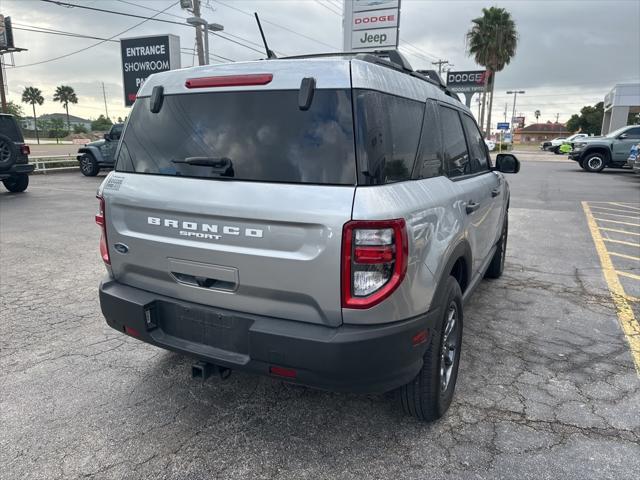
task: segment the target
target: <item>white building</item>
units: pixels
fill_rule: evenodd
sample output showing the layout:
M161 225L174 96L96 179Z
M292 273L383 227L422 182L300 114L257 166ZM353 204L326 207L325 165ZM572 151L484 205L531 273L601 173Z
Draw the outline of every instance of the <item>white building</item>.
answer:
M640 83L629 83L627 84L616 84L612 90L605 96L604 103L604 112L602 128L602 136L610 132L627 125L627 121L629 113L640 113Z

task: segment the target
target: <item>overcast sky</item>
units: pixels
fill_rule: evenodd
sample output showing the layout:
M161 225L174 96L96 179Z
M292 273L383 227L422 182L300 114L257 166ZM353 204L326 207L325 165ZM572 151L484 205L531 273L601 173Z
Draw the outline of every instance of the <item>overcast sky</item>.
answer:
M536 108L542 111L541 121L560 119L564 122L584 105L599 102L616 83L640 82L640 0L613 0L459 1L402 0L400 46L415 68L435 68L429 63L440 57L455 64L454 71L478 68L465 51L465 34L483 7L495 5L506 8L513 15L520 37L515 60L496 76L496 97L493 116L502 121L506 102L511 115L512 98L505 93L510 89L526 90L526 94L518 98L517 113L523 113L530 124ZM109 114L113 118L127 114L123 98L119 43L105 42L87 50L52 61L46 61L96 44L95 40L31 32L17 29L39 27L105 38L120 38L119 33L139 23L141 19L60 6L35 0L0 0L0 12L13 18L15 45L29 50L5 57L9 99L18 102L24 86L36 86L44 92L45 102L38 112L47 113L64 111L51 97L57 84L72 85L80 102L71 106L70 113L87 118L95 118L104 112L101 81L105 84ZM203 0L203 18L224 25L226 34L252 48L247 48L217 37L211 39L211 52L235 60L248 60L261 58L261 40L251 12L259 12L271 49L287 55L340 50L342 42L341 0ZM147 16L172 5L177 0L64 0L70 3ZM194 49L194 32L192 27L149 21L121 36L171 33L179 35L182 49ZM190 15L180 9L178 3L156 18L178 21ZM182 67L193 65L194 56L185 51L181 56ZM24 105L26 115L31 113L30 105Z

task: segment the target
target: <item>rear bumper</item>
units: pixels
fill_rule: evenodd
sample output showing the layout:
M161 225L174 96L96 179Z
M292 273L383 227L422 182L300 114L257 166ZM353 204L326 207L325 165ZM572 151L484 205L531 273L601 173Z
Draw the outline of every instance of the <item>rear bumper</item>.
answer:
M26 163L24 164L13 164L8 170L4 170L0 171L0 180L3 180L9 178L14 175L21 174L29 174L33 172L35 165Z
M366 393L378 393L392 390L411 381L422 367L422 359L432 337L433 328L440 319L439 308L420 316L389 324L370 326L344 325L336 328L237 312L200 305L158 295L107 279L100 284L100 301L103 314L111 327L122 332L128 327L139 340L167 349L187 354L204 361L234 369L269 375L271 366L296 370L296 378L284 378L272 375L290 382L327 390ZM413 347L413 337L422 330L428 332L426 341ZM149 329L145 320L147 309L156 326Z

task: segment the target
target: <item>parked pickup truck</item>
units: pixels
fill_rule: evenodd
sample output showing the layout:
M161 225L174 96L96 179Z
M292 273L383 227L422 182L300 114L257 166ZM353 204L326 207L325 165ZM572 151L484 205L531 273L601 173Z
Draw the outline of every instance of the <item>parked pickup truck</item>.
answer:
M78 150L77 159L80 165L80 170L84 176L96 176L101 169L108 169L113 168L115 159L116 148L123 130L123 123L117 123L112 126L109 132L104 134L104 138L100 140L86 144Z
M577 141L574 146L573 151L569 154L569 158L577 162L585 171L592 172L600 172L606 167L622 168L626 166L628 157L632 146L640 140L640 125L634 125L621 128L601 137L591 137Z

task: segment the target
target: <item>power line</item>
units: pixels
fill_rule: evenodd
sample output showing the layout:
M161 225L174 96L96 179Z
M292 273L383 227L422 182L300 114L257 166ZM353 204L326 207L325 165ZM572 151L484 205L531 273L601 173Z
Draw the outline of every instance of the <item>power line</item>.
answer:
M85 51L102 44L115 38L145 23L161 13L165 13L162 11L149 18L144 18L144 20L131 27L108 38L81 49L56 57L49 59L29 64L13 66L11 69L28 67L42 64L68 57ZM164 9L167 10L175 5L179 3L179 1L176 1ZM59 3L57 2L52 2L49 0L40 0L52 3Z
M342 17L342 14L334 10L327 5L323 3L319 0L315 0L316 4L317 3L334 14L339 16Z
M274 22L270 21L266 19L261 19L261 22L270 24L277 27L294 34L330 48L335 49L336 47L317 39L312 37L296 31L290 28ZM253 17L252 13L218 0L213 0L217 3L228 8L248 16Z
M149 20L151 19L158 22L166 23L191 28L191 26L185 23L171 20L156 18L155 17L164 11L159 12L151 17L145 17L141 15L130 13L116 11L82 5L73 4L56 0L40 0L40 1L60 6L83 9L105 13ZM215 35L226 40L262 54L265 53L261 50L258 50L250 46L227 37L217 32L211 32ZM177 2L167 8L170 8L179 2ZM245 41L246 39L238 37ZM148 9L150 7L142 7ZM153 11L155 9L149 9Z
M30 28L14 27L15 30L28 31L36 33L48 34L66 36L74 38L85 38L106 41L104 42L120 43L119 40L88 35L51 29L24 24L17 24L19 25L23 25ZM214 57L231 62L235 62L237 60L215 54L210 54L210 57ZM191 48L181 47L181 53L190 55L196 50Z
M430 58L429 61L436 60L438 60L438 57L424 50L405 40L401 40L400 43L404 44L409 47L413 49L421 54L423 54ZM419 57L421 55L415 54Z

